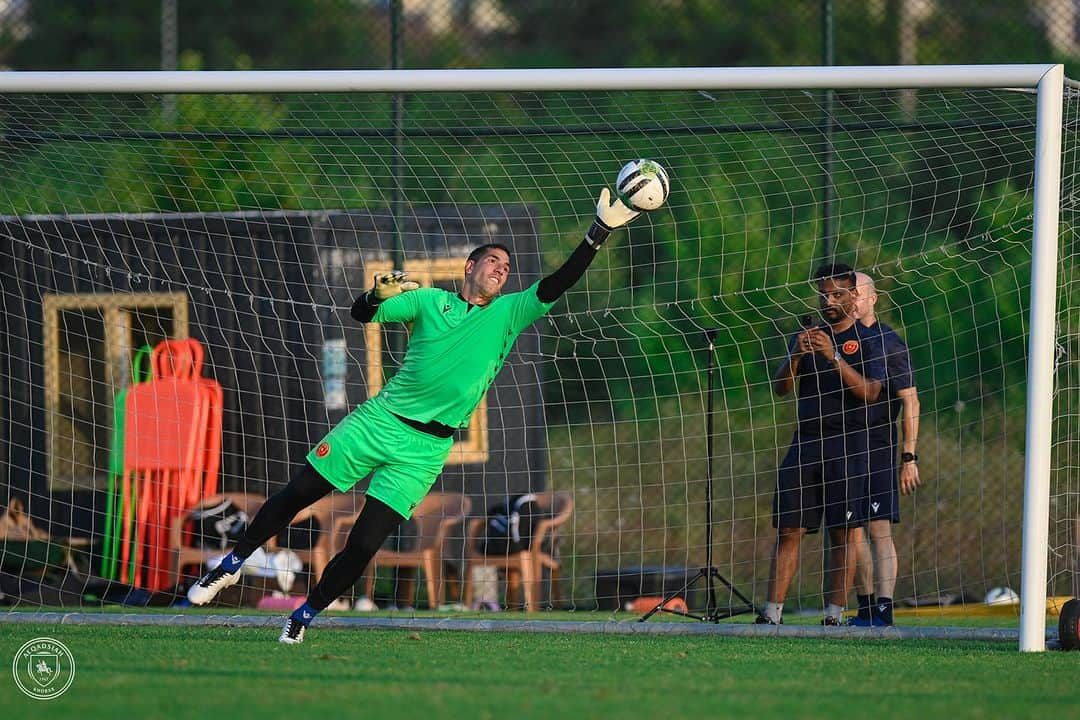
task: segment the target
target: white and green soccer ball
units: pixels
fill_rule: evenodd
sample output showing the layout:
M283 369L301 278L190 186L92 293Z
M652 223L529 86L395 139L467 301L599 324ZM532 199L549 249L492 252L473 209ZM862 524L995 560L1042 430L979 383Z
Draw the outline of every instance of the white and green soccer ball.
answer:
M616 184L618 194L625 204L634 209L644 211L656 210L666 202L670 189L668 174L661 165L655 161L646 159L638 159L626 163L619 172Z

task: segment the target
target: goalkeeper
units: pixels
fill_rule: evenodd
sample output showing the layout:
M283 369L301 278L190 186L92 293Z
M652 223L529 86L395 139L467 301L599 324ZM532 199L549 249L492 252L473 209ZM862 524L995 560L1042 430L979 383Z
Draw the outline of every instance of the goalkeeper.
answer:
M522 292L499 295L511 270L510 250L499 244L486 244L474 250L465 261L462 291L456 294L437 288L418 289L401 271L376 275L374 287L356 299L350 312L357 322L413 322L409 345L402 367L379 393L353 410L308 453L306 461L286 487L264 504L232 551L188 591L188 599L197 606L209 602L223 589L236 583L246 557L285 527L299 511L335 490L346 492L373 471L364 506L342 552L332 558L304 604L287 617L279 642L299 644L310 621L355 583L385 539L408 517L439 476L451 448L453 432L464 427L492 382L519 334L551 309L556 300L581 277L612 230L631 222L639 213L617 199L612 203L607 188L600 192L595 219L581 244L560 268Z

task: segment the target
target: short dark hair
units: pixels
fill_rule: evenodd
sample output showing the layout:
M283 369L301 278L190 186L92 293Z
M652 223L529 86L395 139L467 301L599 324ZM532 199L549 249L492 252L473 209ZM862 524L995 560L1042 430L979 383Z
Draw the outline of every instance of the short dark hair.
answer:
M500 243L488 243L475 248L469 255L466 262L478 260L486 254L488 250L497 249L506 253L509 258L512 258L512 254L509 248Z
M814 281L820 282L828 279L839 280L846 280L854 287L857 283L855 272L851 266L841 263L831 263L833 264L821 265L815 271L813 277Z

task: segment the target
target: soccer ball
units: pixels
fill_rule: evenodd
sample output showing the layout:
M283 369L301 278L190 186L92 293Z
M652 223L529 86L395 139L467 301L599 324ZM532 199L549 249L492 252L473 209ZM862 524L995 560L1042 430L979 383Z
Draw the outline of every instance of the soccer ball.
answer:
M637 159L625 164L619 172L616 184L618 194L625 204L637 210L648 211L655 210L662 206L667 198L670 186L667 173L659 163L645 159Z
M988 591L984 599L985 605L1014 605L1019 603L1019 597L1015 591L1007 587L995 587Z

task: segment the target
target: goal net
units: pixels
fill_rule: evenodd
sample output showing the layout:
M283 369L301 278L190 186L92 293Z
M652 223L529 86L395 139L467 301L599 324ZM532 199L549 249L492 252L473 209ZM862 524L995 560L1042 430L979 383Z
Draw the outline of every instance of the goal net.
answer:
M24 85L0 95L1 284L0 499L7 513L0 548L4 600L16 609L115 602L171 604L227 539L231 522L280 489L327 430L392 377L407 348L407 328L355 323L348 308L377 272L402 267L422 285L459 289L467 253L482 243L501 242L513 250L512 291L525 288L563 263L590 224L598 195L628 159L649 157L665 165L673 187L667 204L614 234L580 281L522 336L467 429L461 431L435 492L466 497L407 523L385 549L408 554L443 539L438 588L380 561L372 591L361 582L348 600L372 593L376 605L532 604L634 614L651 599L681 588L706 562L706 487L712 484L712 564L743 594L763 603L775 533L770 517L776 474L795 428L795 402L772 395L771 380L803 315L819 316L813 269L825 259L846 263L876 279L879 314L909 345L921 407L917 449L922 486L899 503L897 605L942 617L982 613L991 588L1021 589L1029 394L1040 385L1029 375L1032 286L1058 288L1047 329L1053 346L1052 426L1035 435L1050 457L1046 594L1077 595L1080 441L1080 304L1075 233L1077 96L1066 89L1060 203L1062 233L1050 274L1033 281L1033 228L1036 224L1037 73L1022 68L992 89L958 79L905 85L880 74L793 89L750 89L752 80L693 83L660 73L652 89L559 89L559 78L517 87L512 79L441 89L380 80L369 93L316 85L274 89L264 73L248 88L237 73L220 92L183 92L180 86L96 86L93 94ZM225 602L248 607L290 601L324 565L359 507L358 488L293 524ZM485 572L472 542L492 506L527 492L546 493L540 512L550 525L539 586L519 594L520 564ZM785 610L820 614L824 571L821 541L809 537ZM701 581L678 595L693 611L706 603ZM717 585L721 609L741 602L724 585ZM783 85L766 71L761 88Z

